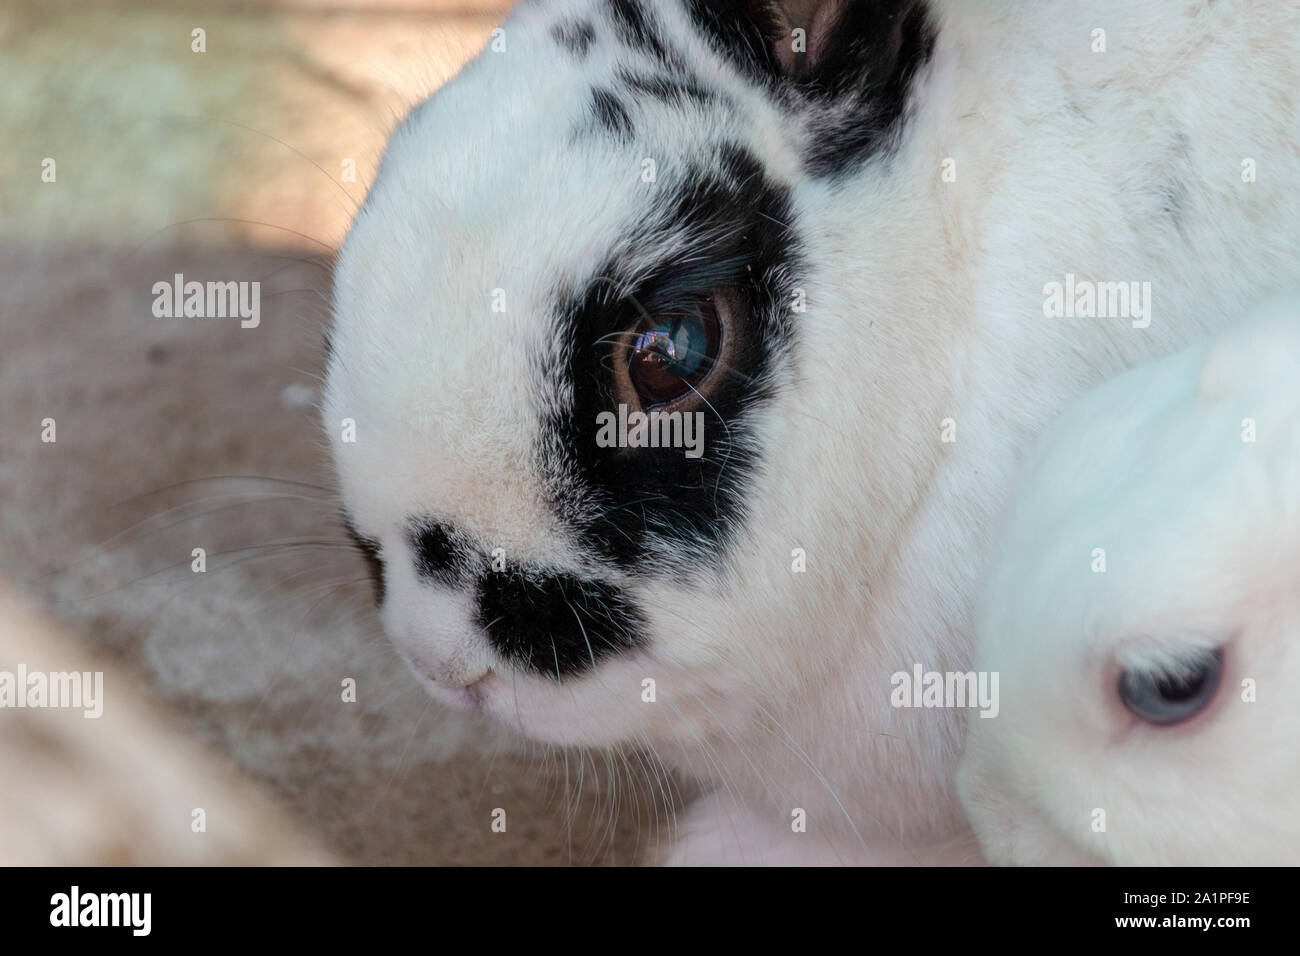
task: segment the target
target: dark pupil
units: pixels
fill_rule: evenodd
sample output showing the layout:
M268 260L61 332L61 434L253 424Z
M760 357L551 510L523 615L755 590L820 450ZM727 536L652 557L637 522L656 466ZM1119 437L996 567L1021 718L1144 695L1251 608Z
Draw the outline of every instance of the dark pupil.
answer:
M1182 702L1196 697L1201 691L1206 681L1207 675L1203 670L1189 671L1185 669L1177 675L1164 675L1156 681L1157 690L1161 697L1172 702Z
M1222 649L1217 649L1201 662L1173 670L1154 673L1146 672L1125 672L1121 677L1119 687L1120 698L1128 710L1147 722L1159 725L1176 723L1195 715L1205 708L1215 697L1222 671Z
M717 329L710 327L707 314L701 312L669 320L659 320L652 326L637 332L629 357L629 372L634 386L641 397L650 405L669 402L689 392L694 384L708 369Z
M635 350L641 352L654 352L665 365L666 371L681 378L688 378L700 369L706 357L703 322L693 318L683 321L677 321L671 326L662 326L640 333L634 346Z

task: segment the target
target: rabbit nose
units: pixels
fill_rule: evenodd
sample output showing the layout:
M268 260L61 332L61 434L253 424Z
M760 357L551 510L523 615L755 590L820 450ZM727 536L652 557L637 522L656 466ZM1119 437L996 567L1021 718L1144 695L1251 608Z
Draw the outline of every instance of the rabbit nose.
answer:
M403 580L399 577L394 582L393 592L381 610L381 619L385 632L402 659L419 678L446 687L467 687L483 677L490 665L488 646L475 623L475 608L471 594L464 588L429 587L412 580Z
M440 657L431 655L418 649L409 649L394 639L399 654L433 698L454 709L472 711L485 708L493 694L503 683L493 670L475 655L468 653Z
M410 653L402 650L399 645L399 653L417 675L424 677L445 688L457 690L469 688L482 682L490 675L491 670L480 663L468 659L467 655L456 655L449 657L432 657L418 652Z

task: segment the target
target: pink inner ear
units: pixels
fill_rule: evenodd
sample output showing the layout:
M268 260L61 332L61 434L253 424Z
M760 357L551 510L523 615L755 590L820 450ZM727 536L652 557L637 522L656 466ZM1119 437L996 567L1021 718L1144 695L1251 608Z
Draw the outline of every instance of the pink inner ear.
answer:
M775 55L783 70L792 75L813 68L818 62L848 0L780 0L773 4L783 35L775 41ZM802 63L794 48L793 31L797 28L804 28L806 36L806 54Z

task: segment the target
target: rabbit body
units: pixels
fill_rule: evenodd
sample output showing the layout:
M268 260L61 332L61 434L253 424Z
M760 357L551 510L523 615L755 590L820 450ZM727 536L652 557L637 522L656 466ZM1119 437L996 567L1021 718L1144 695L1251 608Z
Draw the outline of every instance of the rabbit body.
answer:
M972 719L960 776L963 800L988 860L1001 863L1110 863L1124 865L1295 865L1300 859L1300 828L1294 811L1300 775L1300 710L1290 689L1300 653L1300 395L1300 299L1268 301L1248 322L1211 341L1125 373L1081 397L1050 427L1018 480L979 606L977 667L1000 671L1001 707L997 720ZM1174 674L1206 651L1218 651L1221 661L1200 657L1215 683L1205 694L1158 699L1155 722L1124 703L1120 674Z
M1023 450L1072 396L1140 361L1179 350L1300 276L1300 12L1245 2L824 2L799 5L807 49L792 56L790 21L762 1L559 0L520 4L485 51L400 126L339 260L324 412L350 523L384 575L383 625L426 689L449 705L477 708L543 742L643 748L706 791L683 820L676 862L882 862L972 858L953 781L967 718L961 709L893 707L890 676L914 668L961 672L972 666L972 601L993 525ZM600 446L596 416L638 398L627 388L625 338L665 314L672 334L702 302L718 314L717 356L680 407L704 418L704 455Z

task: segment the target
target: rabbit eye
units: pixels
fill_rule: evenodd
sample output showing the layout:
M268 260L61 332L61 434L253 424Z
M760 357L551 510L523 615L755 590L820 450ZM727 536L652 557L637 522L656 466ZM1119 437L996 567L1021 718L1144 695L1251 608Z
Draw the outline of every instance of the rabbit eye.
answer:
M1118 687L1120 699L1129 711L1146 722L1160 726L1182 722L1201 712L1213 699L1220 682L1223 656L1221 647L1197 661L1170 670L1142 671L1126 670L1121 675Z
M703 299L679 315L647 319L634 330L628 353L628 375L634 389L647 408L669 403L692 392L713 366L718 353L721 331L717 310L711 299Z

